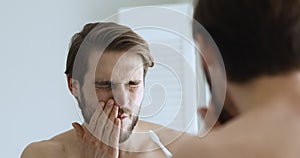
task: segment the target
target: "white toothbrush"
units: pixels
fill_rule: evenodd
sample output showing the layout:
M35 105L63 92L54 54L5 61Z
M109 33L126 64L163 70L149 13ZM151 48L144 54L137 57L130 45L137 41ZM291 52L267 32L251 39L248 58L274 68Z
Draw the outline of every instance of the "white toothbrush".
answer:
M171 152L166 148L164 146L160 141L158 136L151 130L149 130L148 133L153 141L158 145L159 145L159 146L163 151L168 158L171 158L172 156Z

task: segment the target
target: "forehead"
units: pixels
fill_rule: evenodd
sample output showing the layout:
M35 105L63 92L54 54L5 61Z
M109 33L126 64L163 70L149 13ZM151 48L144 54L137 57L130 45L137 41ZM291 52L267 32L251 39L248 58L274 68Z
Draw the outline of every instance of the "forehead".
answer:
M138 53L134 52L105 52L100 55L98 52L94 52L96 53L91 53L91 55L89 61L88 71L86 71L90 74L94 72L95 72L95 79L98 80L114 80L117 82L126 82L131 79L139 79L143 78L143 62L142 58Z

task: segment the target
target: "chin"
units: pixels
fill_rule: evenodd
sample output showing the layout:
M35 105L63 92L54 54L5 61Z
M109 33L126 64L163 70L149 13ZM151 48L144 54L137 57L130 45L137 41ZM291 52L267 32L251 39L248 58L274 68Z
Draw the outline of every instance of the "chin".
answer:
M129 139L129 138L131 135L138 121L138 116L134 116L131 122L132 123L127 123L129 121L126 121L127 124L125 125L127 126L124 126L122 125L121 133L120 134L119 143L122 143ZM122 123L123 125L123 120L121 121ZM125 123L125 119L124 122Z
M122 143L129 139L130 135L131 137L132 131L129 131L125 130L120 133L119 143Z

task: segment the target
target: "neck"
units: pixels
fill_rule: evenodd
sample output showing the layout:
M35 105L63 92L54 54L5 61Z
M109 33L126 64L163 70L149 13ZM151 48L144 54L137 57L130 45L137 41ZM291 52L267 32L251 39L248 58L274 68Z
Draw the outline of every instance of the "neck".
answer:
M293 72L293 73L275 76L268 76L260 77L252 81L245 83L240 84L240 83L228 83L228 89L232 95L232 99L233 99L239 111L239 112L243 113L252 109L266 106L281 105L294 108L300 109L299 103L300 93L300 72Z
M150 139L148 132L150 130L155 130L160 128L161 126L152 123L139 120L132 133L128 140L120 144L119 148L123 151L139 152L144 151L149 151L154 148L156 148L156 144Z

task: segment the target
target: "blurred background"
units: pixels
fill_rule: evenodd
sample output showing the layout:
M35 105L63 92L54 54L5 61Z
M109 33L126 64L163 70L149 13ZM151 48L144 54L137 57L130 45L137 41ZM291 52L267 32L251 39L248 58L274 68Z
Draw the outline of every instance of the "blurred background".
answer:
M191 41L184 40L177 34L171 33L165 30L159 30L151 28L141 29L134 26L143 22L136 19L143 15L127 14L128 9L143 6L158 6L174 10L191 17L193 10L193 0L108 0L66 0L62 1L56 0L48 1L32 0L22 1L21 0L0 1L1 33L1 56L0 60L1 84L0 100L1 112L0 116L2 123L0 138L0 157L20 157L22 151L31 142L48 139L62 132L72 128L71 123L75 121L83 122L79 114L76 101L67 89L66 78L64 74L67 52L70 40L73 34L81 30L85 23L106 20L114 14L118 14L114 20L118 22L132 27L142 36L149 41L154 57L158 63L154 68L149 70L146 85L146 90L141 115L141 119L164 125L174 129L186 131L193 134L197 134L199 125L196 115L196 106L205 105L208 97L196 91L197 87L206 90L202 72L197 72L195 67L199 66L197 54ZM165 23L170 24L174 21L186 31L188 38L191 38L191 27L189 22L181 21L175 17L170 17ZM163 48L165 53L159 53ZM175 55L169 55L176 51ZM145 16L150 13L145 12Z

